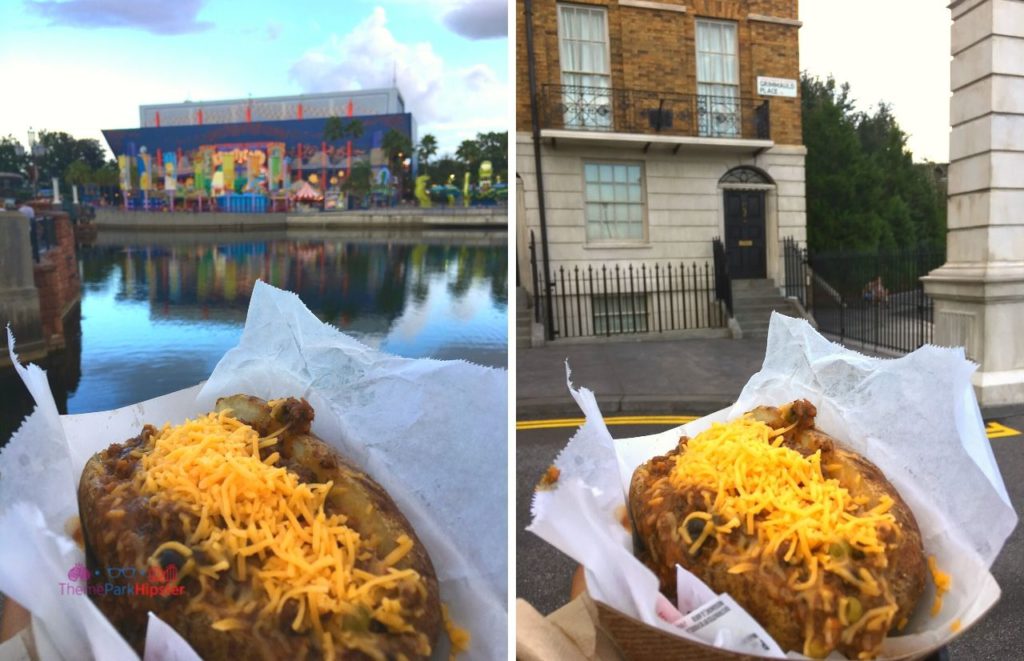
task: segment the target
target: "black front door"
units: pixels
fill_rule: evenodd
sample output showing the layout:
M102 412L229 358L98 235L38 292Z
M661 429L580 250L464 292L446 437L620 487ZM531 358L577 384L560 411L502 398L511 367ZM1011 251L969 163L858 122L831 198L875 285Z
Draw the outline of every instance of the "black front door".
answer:
M725 219L725 245L730 278L737 279L766 277L765 207L765 191L727 190L724 193Z

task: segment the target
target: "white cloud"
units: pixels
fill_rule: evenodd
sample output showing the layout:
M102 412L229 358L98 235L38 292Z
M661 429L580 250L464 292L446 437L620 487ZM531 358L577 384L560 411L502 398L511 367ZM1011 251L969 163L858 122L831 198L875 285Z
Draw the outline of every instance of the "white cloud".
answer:
M107 27L134 28L160 35L171 35L204 31L214 26L211 22L197 20L197 16L207 0L177 0L173 2L154 2L146 3L133 0L25 0L24 5L28 10L49 19L51 25L66 25L74 27Z
M361 4L384 5L395 7L414 5L418 7L427 7L451 31L463 37L474 40L508 37L508 0L362 0Z
M462 72L461 76L467 87L470 91L477 92L486 92L499 83L494 72L488 66L481 64L477 64Z
M290 68L290 74L304 92L315 92L390 87L394 79L417 123L419 136L432 132L438 139L440 152L454 149L462 139L474 137L477 131L502 129L510 124L507 112L508 85L501 82L489 66L480 63L459 69L449 67L428 42L400 43L388 28L386 10L377 6L370 16L344 35L332 37L329 45L308 52Z
M266 35L269 41L277 40L283 30L283 24L272 21L267 23L266 28Z
M482 39L507 37L508 29L508 9L507 0L456 0L453 6L443 15L443 23L454 32L470 39Z

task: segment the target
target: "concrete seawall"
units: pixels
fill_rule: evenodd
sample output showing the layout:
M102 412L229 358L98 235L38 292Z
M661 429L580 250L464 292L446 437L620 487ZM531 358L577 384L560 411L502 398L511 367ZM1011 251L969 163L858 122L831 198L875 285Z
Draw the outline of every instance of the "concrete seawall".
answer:
M284 229L287 227L287 214L279 213L261 213L257 214L231 213L150 212L117 210L99 208L94 223L99 229L129 229L157 231L204 230Z
M103 229L89 245L108 246L192 246L201 244L270 242L277 241L320 241L324 240L407 245L425 244L430 245L507 246L507 234L503 229L487 230L482 231L477 228L419 228L399 227L373 228L333 228L326 231L320 228L306 228L225 230L210 230L186 232L153 231L142 229Z
M506 208L432 209L398 209L312 213L213 213L125 211L118 209L98 209L94 223L100 229L163 231L198 230L246 230L312 229L423 228L470 228L507 229L508 217Z
M41 322L39 294L34 281L29 221L21 213L0 211L0 323L10 324L17 340L17 350L24 360L33 360L46 355L47 345ZM0 329L0 366L8 365L7 339L5 330Z
M34 262L29 220L19 213L0 212L0 328L9 323L16 337L18 354L22 361L38 360L51 351L63 349L67 343L64 332L65 318L80 299L81 289L76 254L74 232L67 213L46 209L37 209L37 220L46 215L52 218L52 243L41 248L39 262ZM5 332L0 340L0 367L10 366Z

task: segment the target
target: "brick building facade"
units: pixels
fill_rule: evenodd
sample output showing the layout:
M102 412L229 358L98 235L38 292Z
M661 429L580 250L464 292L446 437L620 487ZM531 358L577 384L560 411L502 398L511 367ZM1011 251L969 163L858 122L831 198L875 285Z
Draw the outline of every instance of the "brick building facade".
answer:
M537 115L546 231L551 270L591 265L650 265L665 261L711 262L713 238L723 236L732 278L770 279L776 287L783 284L782 242L787 236L805 242L804 155L800 114L797 0L578 0L571 2L517 0L517 88L516 108L517 172L521 192L518 241L521 274L530 272L527 240L532 229L539 243L541 221L532 118ZM533 53L527 51L527 3L531 10ZM532 90L528 72L532 56L536 83Z

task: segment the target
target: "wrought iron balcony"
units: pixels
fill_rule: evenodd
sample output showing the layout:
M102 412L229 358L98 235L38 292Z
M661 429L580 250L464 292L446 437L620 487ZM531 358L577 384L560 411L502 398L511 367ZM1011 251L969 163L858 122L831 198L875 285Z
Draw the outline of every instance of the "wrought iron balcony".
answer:
M769 100L746 97L672 94L615 88L556 85L544 85L540 100L541 128L587 131L633 133L656 135L770 140Z

